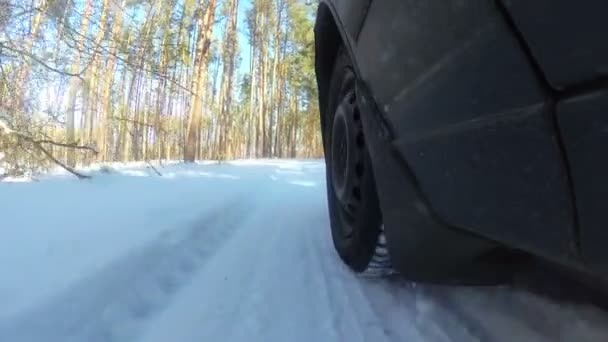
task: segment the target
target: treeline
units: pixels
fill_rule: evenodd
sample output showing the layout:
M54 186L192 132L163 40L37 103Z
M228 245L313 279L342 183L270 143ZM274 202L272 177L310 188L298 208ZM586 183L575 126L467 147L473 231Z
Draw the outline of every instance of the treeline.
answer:
M0 0L0 159L5 173L17 173L34 168L57 164L70 168L78 164L109 161L226 159L258 157L319 157L322 152L313 64L313 7L299 0Z

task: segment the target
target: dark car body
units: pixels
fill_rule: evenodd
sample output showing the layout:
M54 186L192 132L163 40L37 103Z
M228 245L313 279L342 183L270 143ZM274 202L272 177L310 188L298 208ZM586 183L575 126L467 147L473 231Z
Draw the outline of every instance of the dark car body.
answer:
M334 57L341 47L348 52L357 75L358 100L367 113L363 120L375 175L389 249L397 268L407 266L401 243L411 238L410 226L432 232L437 229L463 231L595 274L608 276L608 134L608 19L608 4L605 0L563 1L535 0L322 0L318 10L316 28L316 62L322 122Z

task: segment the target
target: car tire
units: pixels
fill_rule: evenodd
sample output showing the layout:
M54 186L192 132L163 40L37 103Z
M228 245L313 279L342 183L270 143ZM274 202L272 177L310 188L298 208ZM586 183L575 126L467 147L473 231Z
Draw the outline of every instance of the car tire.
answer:
M330 86L329 100L323 127L325 146L328 205L332 236L335 248L343 261L355 272L373 275L382 275L392 272L390 260L382 227L382 217L370 157L366 146L361 119L361 114L357 106L355 86L355 75L347 55L340 51L334 66Z

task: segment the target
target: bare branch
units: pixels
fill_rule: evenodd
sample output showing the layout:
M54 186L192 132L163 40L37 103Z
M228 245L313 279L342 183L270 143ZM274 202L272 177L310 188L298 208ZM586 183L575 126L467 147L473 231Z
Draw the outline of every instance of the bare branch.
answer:
M149 162L151 161L146 160L147 165L154 171L157 175L162 177L162 174Z
M86 145L80 145L79 146L77 142L71 143L65 143L57 142L50 140L33 140L32 143L37 144L47 144L68 148L82 150L86 150L90 151L96 155L98 154L98 152L94 147Z
M194 92L189 88L174 80L168 75L161 73L153 68L147 68L142 65L133 66L133 62L117 53L113 53L110 49L96 42L91 38L81 33L74 29L69 28L69 33L77 37L76 39L83 39L92 45L88 49L81 51L74 45L65 42L69 47L74 49L81 53L87 54L91 56L101 55L104 54L112 57L123 63L124 66L132 71L146 72L160 79L162 79L186 92L190 95L194 95ZM86 68L82 71L86 70Z
M42 144L46 144L68 148L84 150L87 150L97 154L97 150L90 146L82 146L77 144L76 142L72 143L63 143L50 140L38 140L32 137L28 134L16 131L9 127L9 126L4 120L0 120L0 132L7 134L11 134L31 143L35 148L39 150L49 159L53 162L80 179L88 179L92 177L82 174L65 164L53 156Z
M83 81L85 79L81 76L86 70L88 66L86 67L78 73L73 73L62 70L57 69L49 65L43 61L33 54L30 53L4 44L0 41L0 48L3 48L18 54L20 54L29 58L35 62L39 64L45 68L51 71L65 76L76 77Z
M6 122L0 119L0 132L4 131L7 134L13 134L33 144L38 145L46 144L73 149L86 150L90 151L95 154L98 154L98 152L94 147L86 145L80 145L76 142L68 143L58 142L48 139L38 140L29 135L28 134L16 131L10 128Z
M57 159L48 151L42 146L38 143L34 143L35 146L41 151L52 161L67 171L74 175L79 179L89 179L92 177L90 176L79 173L72 168L66 165Z
M157 127L156 125L143 122L128 118L120 117L115 117L117 116L111 118L115 120L129 122L134 124L148 127L156 129L160 129L158 130L164 133L168 133L161 127Z

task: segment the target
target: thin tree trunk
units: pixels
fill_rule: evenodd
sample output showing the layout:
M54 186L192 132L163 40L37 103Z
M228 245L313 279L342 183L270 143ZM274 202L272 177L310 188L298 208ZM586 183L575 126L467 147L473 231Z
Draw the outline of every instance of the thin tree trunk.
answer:
M126 0L122 0L119 7L118 2L112 1L113 24L111 36L112 38L109 44L109 53L106 65L105 72L107 76L103 85L101 100L101 107L106 120L99 120L97 132L97 145L99 149L98 161L104 161L108 160L109 150L110 122L113 118L114 114L111 97L111 90L114 83L116 72L116 56L118 52L119 41L121 40L121 32L123 24L123 16L122 9L126 5ZM117 140L117 151L121 148L118 145L126 145L126 138L124 135L128 127L126 122L121 122L120 125L124 124L123 131L119 131L119 136ZM124 66L121 84L121 93L126 79L127 65ZM128 112L127 107L123 104L123 117ZM126 103L123 91L122 100ZM129 45L130 36L126 40ZM123 161L126 156L122 155Z
M206 97L209 105L209 110L213 113L209 117L209 121L207 145L208 155L211 159L219 159L218 154L219 137L218 130L219 132L218 126L220 122L221 107L223 106L224 93L225 89L224 90L225 83L223 83L223 76L222 79L221 88L219 92L217 90L221 61L218 57L211 65L212 74L210 75L211 79L207 81L209 85L210 82L211 86L207 91L209 96Z
M109 0L104 0L102 4L102 10L101 17L94 41L94 49L90 69L88 87L88 94L86 98L87 105L82 118L83 122L80 141L87 143L91 143L93 140L93 131L95 122L102 122L105 120L104 113L98 110L98 96L99 80L101 76L100 67L101 53L100 49L102 41L104 37L108 18L108 14ZM86 163L90 162L90 158L87 158Z
M250 53L250 87L250 92L249 96L250 100L250 104L248 121L249 125L248 136L249 143L248 144L248 156L250 157L257 154L259 138L256 133L257 128L255 124L256 104L257 77L256 76L257 60L256 56L258 15L255 13L255 20L253 24L252 33Z
M267 36L268 19L266 15L266 8L265 3L261 11L265 14L261 15L260 44L260 54L259 56L261 67L259 71L260 75L258 91L259 95L258 96L258 136L260 140L257 157L265 157L267 149L267 134L266 119L267 101L266 97L267 81L268 50L267 43L268 43Z
M199 31L196 44L195 71L192 88L193 90L191 109L188 123L186 143L184 151L184 160L190 162L194 162L199 147L197 143L200 138L200 134L202 105L201 101L205 83L207 67L205 61L209 49L215 17L215 12L216 0L208 0L207 6L203 12L202 9L197 17L197 26Z
M238 0L230 0L229 11L225 32L223 53L224 61L221 85L221 89L219 113L219 122L220 126L218 131L218 159L226 159L229 155L229 140L230 124L229 114L232 104L232 94L236 54L237 52L237 41L236 37L237 23L237 17L239 2Z
M29 61L24 64L26 65L21 66L17 74L15 85L16 89L15 96L16 102L13 108L17 108L14 119L18 128L21 128L25 124L19 121L22 119L20 113L25 112L24 103L25 105L26 88L27 90L26 83L29 81L32 63ZM35 0L33 3L33 7L38 8L30 24L29 34L23 43L23 50L30 54L33 54L33 50L34 44L37 39L40 26L47 7L47 0Z
M296 158L297 154L297 150L298 130L298 111L299 113L298 95L294 93L294 105L293 128L293 134L291 144L291 151L290 158Z
M78 87L81 87L81 79L73 75L70 80L69 93L69 106L66 118L66 137L67 143L75 143L75 119ZM80 29L81 35L76 44L76 50L73 63L70 69L70 74L79 74L81 71L81 56L83 53L86 33L88 30L90 17L92 10L92 0L87 0L81 22L81 26ZM74 167L76 163L74 149L66 149L66 164L71 167Z
M268 125L269 129L269 137L268 135L269 143L268 152L270 156L276 153L275 148L273 148L274 143L276 140L276 130L278 130L278 125L274 126L278 121L278 108L280 103L277 99L278 77L278 68L282 57L281 54L281 29L284 5L283 0L277 0L276 11L276 24L274 32L274 46L271 84L269 116L269 121Z
M128 128L128 122L125 120L120 120L118 123L118 135L115 146L114 159L120 160L122 161L126 160L126 156L124 147L126 144ZM126 82L127 75L127 71L123 70L120 81L119 86L119 91L118 98L121 102L121 106L122 110L118 112L121 118L127 118L128 114L127 105L127 80ZM111 112L106 112L107 117L111 117ZM105 135L104 130L100 130L101 134Z

